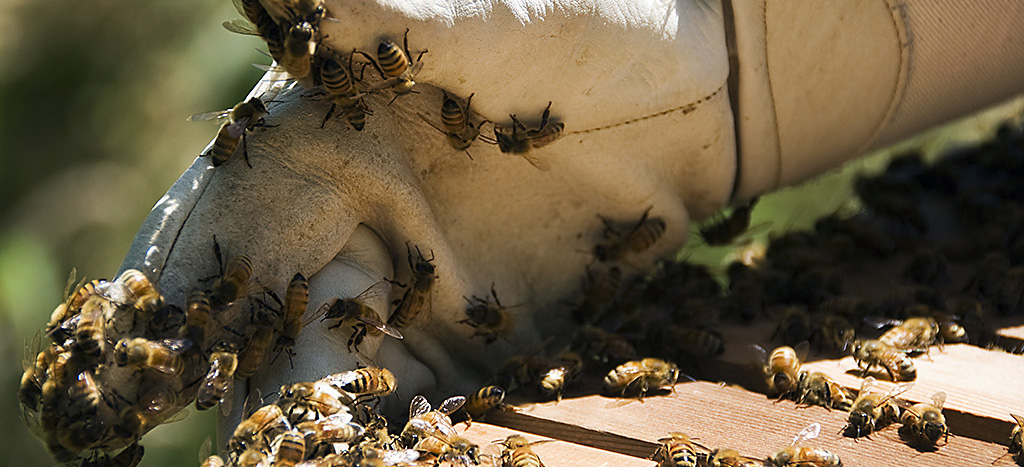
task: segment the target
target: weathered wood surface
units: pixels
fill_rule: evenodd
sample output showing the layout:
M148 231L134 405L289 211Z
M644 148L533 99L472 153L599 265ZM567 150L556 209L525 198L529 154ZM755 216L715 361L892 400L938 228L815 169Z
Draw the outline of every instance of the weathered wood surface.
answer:
M589 466L600 467L604 466L613 467L655 467L656 463L650 460L597 449L560 440L555 440L530 446L532 450L539 456L546 467L566 467ZM462 432L464 425L460 424L455 427L461 435L480 445L484 454L491 456L500 456L501 446L492 442L502 440L513 433L523 435L532 442L551 438L505 428L483 423L476 422L471 425L468 430Z
M1005 443L1010 431L1015 424L1008 413L1020 410L1024 399L1024 356L982 349L971 345L957 344L944 346L941 350L934 347L929 354L913 359L919 375L913 387L900 397L913 402L927 402L935 392L944 391L947 395L944 412L949 420L952 433L988 441ZM856 389L861 385L860 373L851 356L838 360L813 361L804 365L804 369L826 373L844 386ZM879 380L879 386L886 390L893 386L885 374L872 371L873 375Z
M821 436L804 444L810 446L820 446L838 454L846 466L867 465L936 466L988 465L1007 452L1005 446L961 436L954 436L933 451L919 450L902 440L897 426L889 426L865 439L855 440L839 434L847 420L848 413L816 407L799 408L791 401L775 402L758 393L708 382L692 382L677 385L674 394L647 397L643 403L599 396L564 399L557 404L539 404L527 407L516 413L494 412L487 422L581 444L603 439L616 441L603 447L638 457L647 457L654 451L658 439L673 431L685 432L707 448L735 448L748 457L764 458L779 448L789 445L793 436L813 422L822 424ZM996 463L1013 462L1009 456Z

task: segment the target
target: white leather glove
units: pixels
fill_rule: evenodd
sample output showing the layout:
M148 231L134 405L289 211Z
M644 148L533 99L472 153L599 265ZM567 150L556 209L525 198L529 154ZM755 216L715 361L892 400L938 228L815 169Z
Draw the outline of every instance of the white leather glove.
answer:
M136 267L158 276L161 290L171 302L180 304L197 280L218 272L212 249L213 235L229 255L251 255L259 283L281 293L296 271L310 277L310 310L339 297L352 297L384 277L408 283L407 243L434 257L436 276L431 293L432 311L402 330L404 340L370 335L359 349L375 364L395 371L403 401L420 392L433 396L472 391L508 356L539 347L547 335L566 340L571 325L564 300L577 297L595 244L604 240L600 216L629 226L647 210L666 221L667 231L650 249L619 261L628 272L640 273L684 245L690 219L707 217L734 199L745 199L826 171L865 151L1020 92L1024 49L1024 7L1010 0L969 7L946 2L865 0L844 2L747 1L727 5L706 1L431 1L349 2L326 0L329 19L322 24L323 45L345 54L355 48L373 55L382 38L400 42L406 27L412 55L426 48L415 94L401 96L390 106L391 94L366 96L371 115L360 133L336 117L320 127L330 103L298 90L280 92L270 105L269 128L257 128L245 137L252 169L239 157L215 169L201 157L161 199L137 235L122 268ZM473 92L472 109L485 119L508 126L511 114L535 125L550 100L552 118L565 124L564 137L531 153L551 169L540 171L523 158L477 140L469 149L472 161L418 115L439 119L443 91L465 99ZM285 383L352 369L362 357L347 350L348 330L317 322L302 330L292 365L283 357L249 382L267 395ZM466 297L487 295L492 283L503 304L514 304L515 332L488 345L463 323ZM381 298L373 305L384 320L393 309ZM235 415L223 426L236 422L245 391L236 391Z

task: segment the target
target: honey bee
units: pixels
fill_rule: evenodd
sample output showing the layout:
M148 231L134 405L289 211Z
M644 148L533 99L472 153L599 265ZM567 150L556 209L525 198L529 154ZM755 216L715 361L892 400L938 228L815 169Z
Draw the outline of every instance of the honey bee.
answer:
M236 454L267 443L268 436L278 429L289 429L289 424L281 408L274 404L268 404L257 410L237 425L228 443L228 449Z
M432 454L437 457L439 461L455 465L467 466L472 465L481 465L480 449L478 445L463 437L455 434L447 435L436 432L431 436L421 439L415 446L416 450Z
M427 50L421 51L413 62L408 46L408 29L405 30L403 48L391 41L383 41L379 44L377 52L377 61L372 60L365 53L359 52L370 60L380 73L384 81L370 88L370 92L381 89L389 88L395 93L395 97L411 93L415 84L414 79L425 63L420 60Z
M795 346L802 342L807 341L811 338L812 333L810 316L805 308L801 306L789 306L783 312L778 326L773 334L773 338L777 336L781 335L784 344L791 346Z
M26 347L22 363L23 373L20 383L18 394L18 400L27 409L37 412L41 403L43 385L46 380L46 372L57 355L62 352L62 348L56 345L50 345L40 351L40 336L38 332L34 337L31 346Z
M232 257L223 270L223 274L214 282L208 297L211 307L216 310L224 310L232 303L243 297L251 288L249 284L253 274L253 265L251 259L245 254ZM214 242L216 256L220 262L219 244Z
M146 275L140 271L135 269L127 269L117 278L116 282L125 285L134 299L130 305L146 314L154 314L163 304L163 298Z
M236 463L238 467L266 467L269 463L268 454L261 449L255 447L251 447L243 450L237 457Z
M501 443L504 448L501 454L501 467L543 467L543 463L538 455L532 450L531 446L551 440L542 440L529 443L523 435L510 435L504 440Z
M406 289L396 308L389 317L388 324L395 328L403 328L422 313L430 313L431 307L431 288L435 278L435 266L431 263L434 259L433 251L430 259L425 259L417 245L417 258L414 262L407 242L408 262L413 275L411 283ZM404 287L402 284L397 284Z
M854 350L854 358L858 368L862 368L862 378L873 368L879 366L885 369L892 381L913 381L916 377L916 368L911 360L904 352L888 346L877 340L855 341Z
M1009 453L1017 453L1019 458L1024 450L1021 449L1024 447L1024 417L1020 416L1021 415L1010 414L1015 421L1016 425L1011 432L1008 450Z
M211 314L211 309L209 300L205 292L199 289L193 289L187 298L186 303L186 310L185 325L180 332L178 337L188 339L199 348L205 347L206 337L209 331Z
M928 347L938 342L940 329L938 323L931 317L911 317L889 329L877 339L880 343L897 350L913 353L924 353Z
M724 217L719 220L700 227L699 232L705 243L709 246L722 246L732 244L735 239L749 229L752 211L759 198L755 197L746 204L734 208L730 215Z
M482 419L485 414L490 410L497 407L504 407L505 390L501 387L496 385L489 385L483 387L476 392L469 396L462 408L471 419Z
M297 428L304 431L313 431L315 440L319 443L350 443L360 438L366 431L364 427L356 423L351 423L352 415L345 411L340 411L314 421L309 421L298 423Z
M296 273L291 280L286 290L283 308L284 318L275 346L281 351L287 352L291 356L298 336L304 324L302 319L307 310L309 298L309 286L305 277L300 273Z
M672 324L660 329L661 335L666 337L665 344L669 348L675 348L682 356L700 358L717 357L723 354L725 350L725 345L722 335L716 330L704 326L692 327Z
M303 420L311 409L314 413L314 418L318 418L332 415L342 411L345 407L340 398L344 396L329 382L321 380L312 383L302 382L280 387L281 402L285 407L286 414L293 425Z
M606 393L624 396L627 391L634 387L638 388L641 402L649 390L674 389L674 385L680 376L680 372L677 364L654 358L645 358L639 361L630 361L622 364L613 369L604 377L603 388Z
M520 155L536 168L545 171L550 168L547 162L536 157L531 150L545 146L557 140L563 135L565 125L561 122L549 122L551 102L550 101L542 114L538 127L534 129L527 128L515 115L509 115L513 123L508 127L494 125L494 138L485 140L496 144L502 153Z
M799 447L795 445L803 440L816 438L820 432L821 426L817 423L812 423L795 437L790 446L780 449L767 458L767 464L774 467L800 466L813 467L842 467L842 462L837 455L823 448L805 447Z
M465 311L467 318L457 322L473 327L475 331L472 337L483 337L487 344L493 343L499 337L504 338L510 334L514 328L514 320L506 308L500 303L492 282L491 291L492 301L474 296L472 300L466 299L469 305Z
M253 334L247 342L243 350L238 353L238 364L236 370L236 377L243 379L247 379L253 376L262 366L265 358L273 342L274 334L274 330L269 326L260 324L255 326Z
M751 345L756 361L761 362L763 372L768 388L768 393L781 399L787 395L797 390L800 368L809 348L808 343L804 342L795 348L787 346L782 346L775 349L769 354L757 345Z
M623 235L615 230L608 221L602 218L602 221L605 225L605 236L609 240L605 243L599 243L593 248L594 255L600 262L619 261L629 253L637 254L649 249L665 232L667 225L662 217L649 217L651 208L649 207L629 233Z
M872 377L868 377L864 381L852 406L847 425L843 429L848 433L853 433L854 437L858 438L862 435L867 436L878 429L898 420L899 409L893 398L912 388L913 383L903 383L896 386L887 393L873 392L872 388L876 385L876 380Z
M353 298L339 299L329 305L325 303L316 314L321 320L338 319L337 323L327 329L333 329L345 325L351 324L352 334L348 341L349 351L357 350L366 335L386 334L397 339L402 339L403 335L399 330L382 321L376 311L366 303L378 297L386 297L390 292L390 284L386 281L378 281Z
M901 424L909 429L910 433L919 441L932 445L937 444L940 438L945 437L948 443L948 431L942 410L946 397L946 393L940 391L932 396L932 402L915 404L905 408L900 418Z
M805 372L799 374L796 390L797 395L796 402L803 405L817 405L831 409L848 410L852 407L854 398L851 392L824 373L818 372Z
M68 400L63 402L67 403L66 415L68 419L87 418L96 415L101 403L102 395L96 383L91 371L86 370L79 373L70 383L67 394Z
M93 358L98 358L103 352L106 344L105 333L105 322L113 313L113 303L98 295L91 295L82 306L78 318L78 325L74 335L76 348L84 354Z
M605 364L616 361L623 361L634 359L637 355L637 351L629 341L617 334L607 332L600 328L589 326L576 331L572 340L572 348L580 353L585 360Z
M84 279L76 286L73 293L70 292L75 279L76 270L73 268L69 275L64 292L62 296L63 300L54 310L46 327L46 334L57 339L54 335L59 328L68 320L77 315L85 301L88 297L96 293L96 288L106 281L98 279L84 284Z
M138 465L144 456L145 448L136 441L123 449L116 455L106 460L105 467L134 467Z
M215 168L229 161L241 145L244 158L248 166L251 167L245 145L244 137L246 132L263 125L263 117L268 114L267 108L259 98L253 98L235 105L232 109L202 113L190 116L187 120L192 121L219 119L227 119L220 128L213 144L209 151L200 156L205 157L210 156Z
M400 438L405 446L412 447L416 445L422 440L437 433L450 436L457 434L453 427L450 415L462 407L466 400L465 396L454 396L447 399L436 409L432 410L431 406L425 397L417 394L410 403L409 419L401 433Z
M583 303L573 311L573 317L579 324L591 324L598 321L603 308L615 298L622 284L622 273L620 267L615 266L600 270L593 276L589 267L585 277L586 281L584 287L585 292Z
M115 345L114 352L115 361L120 366L130 365L142 368L151 368L163 373L173 376L180 374L184 366L182 355L192 344L189 340L176 338L153 341L141 338L123 338Z
M365 119L368 112L360 94L356 88L354 75L351 68L352 56L350 55L348 67L343 66L336 58L326 57L320 69L321 79L325 88L332 97L332 106L322 121L321 129L333 114L336 108L340 107L349 124L357 131L361 131L365 125Z
M538 388L541 394L546 397L554 397L556 401L560 401L566 386L574 381L580 374L582 370L583 364L582 358L576 352L565 352L553 360L546 371L542 374L538 383Z
M393 393L397 387L397 381L393 373L386 368L374 367L366 367L325 377L323 380L349 393L361 396L376 397L382 397Z
M820 347L827 345L831 348L842 352L846 352L848 348L852 345L855 339L855 331L851 323L844 317L834 314L819 314L815 315L816 319L815 331L812 335L812 341L818 342Z
M230 404L233 387L233 378L238 365L237 353L226 350L212 352L209 359L210 367L197 392L195 405L198 410L207 410L217 403L221 403L221 413L230 413Z
M435 125L431 119L420 113L420 117L433 128L444 134L450 146L457 151L464 151L471 160L473 159L468 150L472 143L479 135L481 126L484 122L475 125L470 121L469 110L474 93L467 98L465 108L445 92L441 110L441 119L443 128Z
M302 461L305 455L306 449L305 438L298 430L290 429L278 435L271 444L271 450L274 461L274 466L289 467L293 467Z
M312 63L312 57L316 50L317 42L315 38L317 32L310 23L302 21L290 26L284 34L282 60L280 64L293 79L301 79L309 75Z
M657 440L660 444L657 450L650 458L659 462L660 467L697 467L701 456L699 455L695 445L686 434L678 432L671 432L669 437Z
M761 467L767 465L760 460L740 455L739 452L733 449L716 449L710 453L707 465L710 467Z

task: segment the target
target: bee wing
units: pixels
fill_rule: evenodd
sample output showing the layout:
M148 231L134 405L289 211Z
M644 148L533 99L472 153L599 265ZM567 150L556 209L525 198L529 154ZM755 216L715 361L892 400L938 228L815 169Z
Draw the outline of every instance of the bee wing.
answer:
M212 444L211 437L207 436L201 445L198 453L199 457L200 465L211 455L212 451Z
M259 409L262 403L262 398L259 390L254 388L251 392L249 392L243 404L242 417L243 420L248 418Z
M416 461L420 455L419 451L412 449L405 449L407 450L393 451L384 451L382 458L383 462L387 465L397 465Z
M748 361L754 366L760 369L764 369L766 366L768 358L768 354L765 349L756 344L750 344L748 347Z
M878 316L867 316L863 318L863 323L878 329L888 326L897 326L903 323L899 320L891 319Z
M25 343L24 352L22 363L22 367L23 371L27 371L35 366L36 358L41 347L41 330L38 330L33 336L31 343L27 342Z
M404 337L399 330L386 324L374 313L373 315L362 315L356 318L359 321L369 325L392 337L399 339L403 339Z
M909 390L914 386L914 382L908 382L906 383L902 383L898 385L892 389L882 397L878 405L882 405L884 403Z
M386 298L390 296L392 286L391 283L385 280L381 280L371 285L366 289L355 297L353 298L356 300L364 303L368 300L372 300L378 298Z
M814 422L805 428L792 439L791 444L796 444L803 440L807 440L816 438L820 434L821 426L818 422Z
M943 406L947 396L946 392L941 391L936 393L932 396L933 405L938 409L941 410Z
M251 121L249 117L243 117L235 121L228 123L228 130L231 135L236 138L240 138L244 133L248 126L250 121ZM259 285L254 283L253 285L257 287L261 287Z
M421 415L430 411L431 407L429 403L425 397L418 394L411 400L410 405L409 418L411 419L416 416Z
M876 379L872 376L868 376L868 377L864 379L858 392L858 397L862 396L868 393L877 383Z
M550 168L550 164L545 160L536 157L530 150L521 154L521 156L536 168L542 171L548 171Z
M252 35L259 36L260 34L255 25L245 19L236 19L229 21L223 21L222 26L230 32L245 35Z
M227 378L227 386L223 398L220 403L220 412L222 416L226 417L230 415L231 409L233 405L234 381L233 375L232 377Z
M174 352L181 352L188 349L193 345L190 339L184 338L167 338L169 339L164 339L158 342L160 345Z
M445 400L438 409L439 412L448 415L452 414L465 404L466 400L466 397L460 395L451 397Z
M333 302L326 302L321 305L315 312L308 314L304 320L302 326L305 327L309 325L318 320L326 319L326 316L332 306L340 300L337 299Z
M220 110L200 113L189 116L186 120L189 121L201 121L223 119L228 117L233 109L228 109L224 110Z
M799 362L802 364L806 359L809 353L810 347L810 343L807 341L802 341L795 346L794 350Z
M232 0L232 4L233 6L236 10L243 18L247 17L244 5L243 0Z
M76 274L76 268L73 267L70 272L66 284L61 300L66 302L70 296L72 286L75 282ZM84 277L81 282L79 282L75 289L76 290L81 287L85 280Z

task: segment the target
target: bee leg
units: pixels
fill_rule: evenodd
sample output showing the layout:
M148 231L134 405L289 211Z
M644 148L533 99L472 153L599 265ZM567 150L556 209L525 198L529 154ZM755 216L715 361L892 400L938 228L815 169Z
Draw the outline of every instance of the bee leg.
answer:
M336 108L336 104L334 103L333 102L328 112L323 119L322 123L321 124L321 128L324 128L327 122L333 114Z
M552 104L550 100L542 114L541 121L538 130L543 130L547 125L549 117L550 112L550 108Z
M241 141L243 156L246 163L249 168L250 168L254 167L252 166L248 156L245 134L243 134L241 138Z

